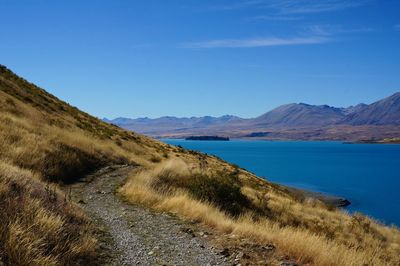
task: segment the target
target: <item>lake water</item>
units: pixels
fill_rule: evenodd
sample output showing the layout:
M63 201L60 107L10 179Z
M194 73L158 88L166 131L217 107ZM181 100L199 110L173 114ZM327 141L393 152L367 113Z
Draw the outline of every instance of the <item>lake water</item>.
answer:
M171 144L215 155L229 162L237 164L246 169L273 182L304 189L316 191L347 198L352 204L345 209L361 212L385 223L400 226L400 145L390 144L386 145L372 144L346 144L339 142L249 141L240 140L222 141L199 141L171 140L163 140Z

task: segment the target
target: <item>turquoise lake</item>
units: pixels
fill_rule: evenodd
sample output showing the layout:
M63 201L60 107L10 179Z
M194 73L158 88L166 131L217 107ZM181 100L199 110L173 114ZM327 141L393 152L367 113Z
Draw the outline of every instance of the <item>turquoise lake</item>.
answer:
M351 212L361 212L388 225L393 224L400 226L400 145L392 144L383 145L375 144L346 144L339 142L312 142L278 141L246 141L242 140L220 141L197 141L175 140L162 140L172 145L181 145L182 147L215 155L229 162L234 163L248 170L273 182L298 188L316 191L328 194L347 198L352 204L345 208Z

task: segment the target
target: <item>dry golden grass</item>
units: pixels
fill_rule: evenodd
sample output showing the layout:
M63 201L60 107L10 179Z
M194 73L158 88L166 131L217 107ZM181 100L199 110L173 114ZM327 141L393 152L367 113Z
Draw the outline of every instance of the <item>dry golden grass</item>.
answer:
M84 214L64 197L56 188L45 185L34 176L31 171L25 170L0 162L0 218L1 222L0 231L0 256L5 265L69 265L86 264L90 262L95 262L96 256L97 242L93 234L91 226Z
M400 259L398 255L400 251L400 232L395 228L385 227L359 214L351 216L339 210L330 208L315 200L298 201L272 189L243 186L241 192L259 208L265 208L265 212L260 214L245 209L238 218L223 211L220 205L201 200L187 189L180 186L176 186L171 182L186 182L198 173L180 159L171 159L150 170L144 170L130 177L127 183L120 189L120 193L129 201L143 204L158 210L174 213L188 219L195 220L218 230L222 233L228 233L252 239L259 244L273 243L282 252L289 255L302 263L316 265L400 265ZM168 184L169 188L164 187L160 190L160 180L172 179L163 185Z
M154 164L152 160L155 156L160 157L159 152L166 153L169 147L164 144L102 122L61 101L39 88L17 76L0 65L0 265L3 261L8 265L75 265L96 263L95 256L97 245L89 223L79 208L65 200L63 193L55 188L49 189L48 181L54 184L74 182L83 175L105 164L120 163L140 164L149 167Z
M183 217L196 220L223 233L229 233L250 238L259 243L273 243L279 250L303 263L318 265L399 265L400 235L396 228L385 227L361 215L351 216L315 200L307 199L301 194L295 194L280 186L272 184L215 157L167 145L105 123L74 108L0 66L0 262L12 265L69 265L86 264L95 258L96 243L89 223L80 209L67 201L61 191L49 188L46 182L63 183L73 182L86 173L105 164L116 163L138 164L147 169L131 177L120 193L131 202L138 202L159 210L173 212Z

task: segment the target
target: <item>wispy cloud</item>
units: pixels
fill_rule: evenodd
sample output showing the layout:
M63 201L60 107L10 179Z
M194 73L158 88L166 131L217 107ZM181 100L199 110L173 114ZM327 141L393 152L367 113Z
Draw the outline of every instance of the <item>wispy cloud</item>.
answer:
M256 8L260 8L269 9L276 13L283 14L300 14L317 13L335 11L351 8L357 7L367 4L370 0L304 0L243 0L239 1L234 1L230 4L221 6L213 7L213 9L220 10L231 10L256 7Z
M351 28L340 25L318 24L306 26L298 26L294 27L295 30L290 37L282 37L272 36L253 38L212 39L203 41L182 43L179 47L188 48L242 48L263 47L278 46L301 45L320 44L335 41L337 36L352 33L371 32L372 28ZM248 20L288 21L302 20L307 17L307 14L335 11L362 6L374 0L246 0L236 1L232 0L228 5L215 7L213 8L217 10L229 10L255 8L259 11L263 11L264 14L248 18Z
M297 45L320 44L333 41L342 35L353 33L361 33L374 31L370 28L351 28L340 25L323 24L319 24L302 27L294 36L285 38L272 36L273 37L236 39L219 39L194 42L181 43L180 47L185 48L248 48L259 47L282 46Z
M300 45L304 45L324 43L330 41L330 39L326 37L316 36L311 36L309 37L304 37L282 38L273 37L265 38L260 38L238 39L227 39L213 40L198 42L183 43L180 47L189 48L245 48L264 47L279 46Z
M345 27L342 25L323 24L321 25L313 25L304 27L303 30L305 33L318 35L321 36L327 36L343 34L354 33L365 33L373 31L373 29L364 27L359 28L355 28Z
M279 1L275 6L276 9L280 10L281 13L290 14L298 14L315 13L328 12L342 10L350 8L358 7L364 5L368 1L358 0L349 1L343 0L329 0L311 1L303 0L295 1L286 0L282 1Z

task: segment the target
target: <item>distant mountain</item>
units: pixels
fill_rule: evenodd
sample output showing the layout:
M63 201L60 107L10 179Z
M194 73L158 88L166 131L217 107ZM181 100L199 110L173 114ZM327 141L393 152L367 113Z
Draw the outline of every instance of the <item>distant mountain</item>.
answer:
M364 105L359 108L359 110L349 114L342 122L342 123L354 125L400 125L400 92L381 100L369 105Z
M252 120L252 124L259 126L285 127L302 126L317 126L325 125L334 124L342 120L345 116L342 109L328 106L329 105L322 105L318 106L301 103L299 104L289 104L281 106L258 117Z
M112 120L104 119L106 121L120 126L126 129L132 130L155 137L185 137L193 135L219 135L228 137L243 138L284 139L331 139L358 140L392 138L400 137L400 92L384 99L368 105L363 103L345 108L339 108L326 105L313 105L302 103L294 103L280 106L256 118L246 119L230 115L215 117L208 116L200 117L180 118L167 116L154 119L146 118L131 119L127 118L117 118Z
M199 129L204 128L208 128L214 126L222 126L231 123L235 123L245 120L236 116L228 115L223 115L225 116L217 117L208 116L200 117L180 118L176 117L168 116L152 119L148 118L139 118L135 119L123 118L118 118L111 120L104 118L103 120L107 122L112 123L127 129L139 132L146 134L157 134L157 132L182 131L191 129L195 128Z
M360 111L367 106L367 104L361 103L355 106L351 106L346 108L341 108L343 113L346 115L349 115Z

